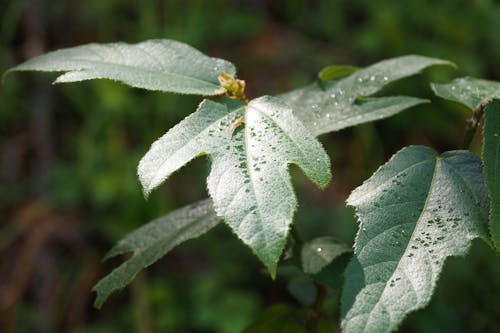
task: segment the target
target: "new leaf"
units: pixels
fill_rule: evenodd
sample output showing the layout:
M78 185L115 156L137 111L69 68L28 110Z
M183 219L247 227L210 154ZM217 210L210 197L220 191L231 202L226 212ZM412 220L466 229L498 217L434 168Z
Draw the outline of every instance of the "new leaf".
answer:
M150 90L188 94L211 95L223 94L226 90L219 85L218 77L223 71L234 76L236 71L233 65L225 60L209 57L188 45L172 40L151 40L136 44L117 43L103 44L91 44L54 51L31 59L13 68L8 71L34 71L67 72L57 78L55 83L74 82L95 79L109 79L122 82L131 86Z
M166 179L175 171L197 156L208 153L212 163L211 171L207 181L209 193L213 199L215 210L233 230L256 254L274 276L279 258L285 244L287 232L292 221L297 202L288 173L288 165L292 163L298 165L312 181L322 188L326 186L331 178L329 158L321 145L292 113L291 109L275 97L262 97L251 101L248 106L236 101L226 100L222 103L206 100L201 103L197 111L183 120L155 142L140 163L138 171L145 193L148 193ZM242 119L245 123L235 128L234 124Z
M370 332L393 332L408 313L423 307L429 302L446 257L466 254L472 239L479 237L486 238L486 230L488 210L487 190L483 180L480 160L470 151L451 151L439 156L430 148L419 146L406 147L396 154L367 181L353 192L348 199L348 204L354 206L360 223L355 245L354 255L346 270L342 299L342 326L345 333Z

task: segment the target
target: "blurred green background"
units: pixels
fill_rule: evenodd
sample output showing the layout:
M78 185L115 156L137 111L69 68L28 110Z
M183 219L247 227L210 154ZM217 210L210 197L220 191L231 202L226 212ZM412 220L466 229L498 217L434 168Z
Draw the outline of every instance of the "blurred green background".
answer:
M148 92L105 81L50 86L55 74L14 74L0 86L0 332L88 332L239 332L273 303L300 304L288 291L285 279L270 280L253 254L222 225L199 239L185 243L140 275L128 288L112 296L100 311L93 309L91 287L121 261L117 259L102 263L101 259L116 241L138 226L173 209L206 197L207 161L200 158L181 170L145 202L136 175L136 164L154 140L195 109L200 98ZM460 67L456 70L435 68L416 78L405 79L386 90L431 99L433 103L408 110L392 118L320 137L333 160L334 180L326 191L316 190L297 169L292 171L300 203L296 223L306 238L329 234L352 244L357 226L351 209L343 207L347 195L395 152L407 144L425 144L442 151L460 147L468 113L460 106L434 98L427 83L464 75L500 80L500 1L486 0L331 1L321 0L177 0L173 1L145 0L3 0L0 4L0 71L47 51L90 42L139 41L156 38L172 38L192 45L210 55L227 59L238 65L239 77L247 81L248 95L277 94L313 81L321 68L334 63L364 66L386 58L412 53L454 60ZM500 260L483 244L477 241L468 257L449 259L430 306L409 316L399 331L403 332L500 332ZM338 326L338 293L333 293L325 308L333 323L331 330ZM477 137L472 149L479 153L480 142Z

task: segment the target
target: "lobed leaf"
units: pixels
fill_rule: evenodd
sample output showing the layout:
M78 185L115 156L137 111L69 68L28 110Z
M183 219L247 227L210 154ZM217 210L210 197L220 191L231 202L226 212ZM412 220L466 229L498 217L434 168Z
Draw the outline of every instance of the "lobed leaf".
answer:
M425 306L430 299L446 258L450 256L465 255L472 240L478 237L485 238L488 210L488 196L482 173L480 160L470 151L450 151L439 156L432 149L420 146L411 146L399 151L368 180L351 194L346 203L355 207L360 224L356 239L354 255L346 270L342 299L342 326L345 333L364 332L393 332L408 313Z
M215 210L243 242L249 246L274 276L279 258L285 244L288 231L297 203L287 169L290 163L298 165L312 181L322 188L326 186L331 178L329 158L321 145L293 115L291 109L277 98L268 96L253 100L247 105L236 101L225 99L220 103L207 100L203 101L196 112L186 118L155 142L140 162L138 171L140 180L146 194L166 179L176 170L197 156L205 154L209 155L212 163L210 174L207 181L210 195L213 199ZM244 118L244 124L236 127L233 126Z
M211 95L223 94L226 90L219 85L218 76L224 71L234 76L236 71L234 65L227 61L220 59L208 57L192 47L177 41L162 39L164 40L151 40L136 44L117 43L101 44L90 44L54 51L31 59L11 69L7 73L15 71L30 71L67 72L57 78L55 83L74 82L95 79L109 79L122 82L133 87L142 88L150 90L188 94Z
M485 80L468 77L461 78L458 78L448 83L440 84L436 83L432 83L431 86L436 95L442 98L462 104L472 110L476 109L480 103L486 100L494 98L500 98L500 82L489 81Z
M280 96L293 108L295 114L314 135L318 135L375 120L385 118L398 113L409 107L426 102L426 100L404 96L377 98L373 98L366 101L359 101L360 98L375 94L391 82L416 74L426 68L435 65L452 65L452 63L444 60L413 55L390 59L380 62L355 72L351 75L335 81L319 81L303 88L286 93Z
M487 105L484 111L485 118L483 136L483 159L486 182L489 190L490 198L490 232L494 245L499 252L500 250L500 100L495 99Z
M108 275L99 281L93 289L98 293L95 304L99 309L111 293L124 287L129 284L140 270L154 263L176 246L190 239L196 238L206 233L218 224L220 220L213 210L211 200L206 199L174 211L147 224L135 230L115 245L105 257L109 258L121 254L132 252L133 255Z

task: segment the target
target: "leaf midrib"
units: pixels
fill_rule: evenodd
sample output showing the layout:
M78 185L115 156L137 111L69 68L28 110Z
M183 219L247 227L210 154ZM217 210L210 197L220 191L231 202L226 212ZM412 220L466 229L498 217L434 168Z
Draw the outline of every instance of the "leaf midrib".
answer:
M431 181L429 187L428 195L427 196L418 219L416 220L415 227L412 232L408 240L408 243L405 249L402 253L401 258L403 258L408 251L412 240L415 235L415 233L424 213L425 213L430 199L432 195L432 191L437 171L437 165L441 158L439 157L432 158L435 160L434 169ZM384 287L377 302L373 306L368 314L368 318L364 325L363 332L366 332L367 324L373 313L373 311L382 300L382 296L385 292L387 288L387 282L391 280L394 277L395 273L399 268L401 264L402 260L399 260L390 277L389 276L386 283L385 281ZM413 289L413 285L411 281L407 275L408 282L409 281ZM413 165L416 165L430 160L428 159ZM416 294L417 302L419 297ZM389 318L391 318L388 310ZM391 323L392 325L392 319L390 319Z
M239 107L239 108L221 115L222 116L218 118L212 122L211 122L201 131L190 139L168 159L162 162L160 166L156 170L162 170L163 166L172 160L173 156L177 155L181 149L183 149L194 141L198 141L200 137L206 134L206 132L210 130L212 126L223 118L232 115L240 111L245 107ZM158 179L160 173L157 172L153 180L149 183L151 184L155 183ZM204 152L202 148L197 154L204 153L209 154L214 152ZM223 105L227 112L229 111L226 105ZM195 158L197 156L192 156L191 160ZM201 103L206 103L206 99L205 101ZM199 108L201 111L201 104ZM149 184L148 188L151 186Z
M104 61L99 61L77 58L73 58L77 61L84 61L93 64L101 65L114 66L120 68L125 68L130 69L134 71L146 72L150 74L158 74L159 72L167 76L169 75L175 78L176 77L200 82L205 84L209 84L216 87L221 88L218 85L210 81L206 81L202 79L172 72L166 71L163 66L159 66L163 69L156 71L146 67L139 66L135 66ZM93 72L94 68L81 67L77 69L63 70L50 70L53 72L79 72L86 71Z

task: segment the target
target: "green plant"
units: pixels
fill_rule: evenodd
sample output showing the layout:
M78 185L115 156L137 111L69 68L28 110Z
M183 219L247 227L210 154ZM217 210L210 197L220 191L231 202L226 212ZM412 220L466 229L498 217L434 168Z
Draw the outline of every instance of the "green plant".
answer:
M322 317L322 305L330 289L339 289L342 283L342 327L345 332L389 332L395 330L407 314L428 304L446 258L450 256L465 255L473 239L480 238L498 250L500 246L500 149L500 89L499 83L463 77L447 84L433 84L432 88L438 96L463 104L473 112L462 149L439 154L429 147L413 146L403 148L349 196L347 203L355 208L360 225L353 250L329 236L304 242L292 224L297 203L288 172L288 164L295 164L321 189L330 183L331 174L329 158L316 136L387 117L428 101L408 96L371 97L388 84L436 65L453 65L447 61L419 56L407 56L386 60L363 69L347 66L329 66L320 72L318 80L310 85L278 96L265 96L249 100L245 94L245 82L236 78L236 68L227 61L208 57L186 45L172 40L154 40L136 44L93 44L56 51L30 60L8 71L63 71L55 83L74 82L93 79L111 79L136 87L156 91L213 96L202 101L196 110L154 143L139 164L138 174L146 196L182 166L200 155L207 155L212 163L207 182L210 198L170 213L141 227L119 242L106 257L132 252L132 256L96 285L96 306L100 307L110 293L127 285L142 268L149 266L180 243L204 234L222 221L252 250L267 268L273 279L277 273L292 276L289 288L310 309L297 311L281 305L270 308L254 325L248 327L247 332L302 331L328 331L332 328ZM468 148L483 116L485 120L482 161Z

